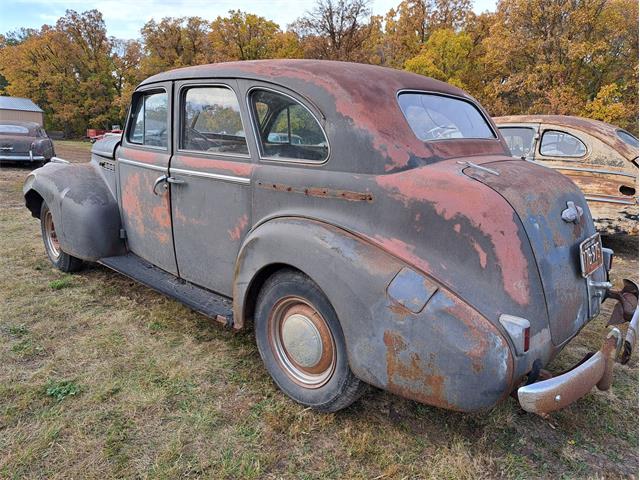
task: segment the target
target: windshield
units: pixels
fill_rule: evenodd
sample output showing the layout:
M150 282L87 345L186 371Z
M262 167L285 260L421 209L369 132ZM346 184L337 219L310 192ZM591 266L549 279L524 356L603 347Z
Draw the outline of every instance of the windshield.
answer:
M19 125L12 125L0 124L0 134L23 135L29 135L29 128Z
M486 120L477 108L471 103L465 100L436 94L418 93L401 93L398 98L399 104L403 113L414 133L420 140L427 141L449 139L492 139L496 137Z
M631 134L623 130L617 130L617 134L619 138L627 144L635 148L639 148L639 143L638 139Z

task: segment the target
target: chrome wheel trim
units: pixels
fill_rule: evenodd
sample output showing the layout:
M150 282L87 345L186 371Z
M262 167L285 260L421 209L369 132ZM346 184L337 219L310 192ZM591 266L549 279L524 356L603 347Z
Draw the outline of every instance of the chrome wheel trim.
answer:
M337 360L335 341L327 322L319 312L305 300L299 297L287 297L278 301L271 310L268 321L268 338L271 349L280 367L292 381L303 387L313 389L325 385L332 377L336 367Z
M53 261L57 261L59 259L61 252L59 242L53 221L53 218L50 210L46 210L44 221L45 239L45 244L46 242L48 252Z

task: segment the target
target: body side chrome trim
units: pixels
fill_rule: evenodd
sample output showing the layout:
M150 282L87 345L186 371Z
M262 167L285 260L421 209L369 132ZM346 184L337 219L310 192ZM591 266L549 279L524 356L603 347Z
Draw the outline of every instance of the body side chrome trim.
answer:
M615 175L623 176L633 178L637 178L632 174L627 173L609 170L602 170L590 168L580 167L551 166L550 168L561 170L577 171L582 172L595 173ZM541 163L540 161L535 163Z
M618 199L618 197L601 195L603 196L585 196L585 199L588 201L605 203L609 203L625 205L634 205L638 202L635 201Z
M120 157L117 161L125 164L139 167L157 171L166 172L168 168L150 164L148 164Z
M211 179L216 180L223 181L245 185L249 185L252 179L245 177L240 177L222 174L211 173L207 172L202 172L190 170L171 167L170 172L171 175L175 174L191 176Z

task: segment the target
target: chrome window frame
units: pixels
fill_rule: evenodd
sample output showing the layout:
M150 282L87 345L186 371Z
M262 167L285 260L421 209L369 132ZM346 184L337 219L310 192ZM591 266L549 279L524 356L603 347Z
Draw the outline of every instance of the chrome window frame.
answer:
M573 133L566 130L561 130L559 125L558 128L543 128L541 133L537 148L537 153L542 157L557 159L561 159L564 161L579 161L585 158L590 155L591 151L588 145L583 140ZM556 132L563 133L567 135L571 136L579 141L583 145L585 149L585 153L579 156L573 155L551 155L542 153L541 148L543 143L544 135L548 132Z
M312 110L301 101L293 96L276 89L258 85L249 88L246 93L246 102L254 137L258 151L258 155L259 161L282 163L290 163L317 166L321 166L327 164L331 157L332 149L326 132L322 124ZM300 159L285 157L275 157L263 156L263 152L262 143L258 134L259 130L259 123L251 103L251 95L256 90L260 90L272 92L286 97L292 100L306 109L321 129L327 145L327 153L326 158L321 161L316 160Z
M133 115L134 111L132 102L129 109L127 123L122 137L124 141L124 145L128 148L134 148L155 150L161 152L170 152L171 140L172 131L168 130L167 135L167 147L161 147L132 142L129 139L130 130L133 123ZM143 97L151 94L164 92L167 96L168 115L167 124L167 129L171 129L172 123L172 108L170 94L164 86L150 85L149 87L135 91L133 95L139 94Z
M232 158L251 159L251 149L247 140L247 131L242 118L242 113L240 109L240 100L237 92L229 85L222 83L210 83L205 82L201 83L184 83L180 85L177 96L178 100L177 111L178 116L176 146L174 154L186 154L201 155L207 157L223 156ZM182 131L184 119L182 114L186 91L190 88L207 88L205 87L218 88L223 88L231 91L235 96L238 106L238 112L245 136L245 143L247 147L247 154L239 154L224 152L215 152L181 149Z
M429 90L407 89L401 89L396 92L396 104L411 131L417 139L417 140L422 142L467 141L496 141L500 144L501 137L494 127L489 117L475 100L467 97ZM481 137L445 138L440 139L424 140L420 139L415 133L404 112L400 105L399 98L401 94L414 93L446 97L462 101L472 106L480 115L483 119L493 135L493 138Z

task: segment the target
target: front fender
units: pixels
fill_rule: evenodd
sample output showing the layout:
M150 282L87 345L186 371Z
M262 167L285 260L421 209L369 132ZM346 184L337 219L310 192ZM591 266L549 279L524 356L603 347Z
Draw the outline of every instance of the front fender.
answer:
M376 246L335 226L309 219L288 217L273 219L255 228L245 239L239 254L234 285L234 321L237 328L244 326L247 307L257 293L251 286L263 270L274 264L283 264L299 269L313 279L328 297L340 321L346 341L350 366L356 376L367 383L420 402L461 411L473 411L491 407L512 390L513 360L509 345L499 331L485 318L432 278L426 278L395 257Z
M117 201L92 163L77 164L49 163L35 170L27 177L23 189L27 206L35 217L39 217L40 198L46 202L52 214L61 248L64 252L84 260L95 261L105 257L124 254L126 250L124 243L119 237L121 223Z

